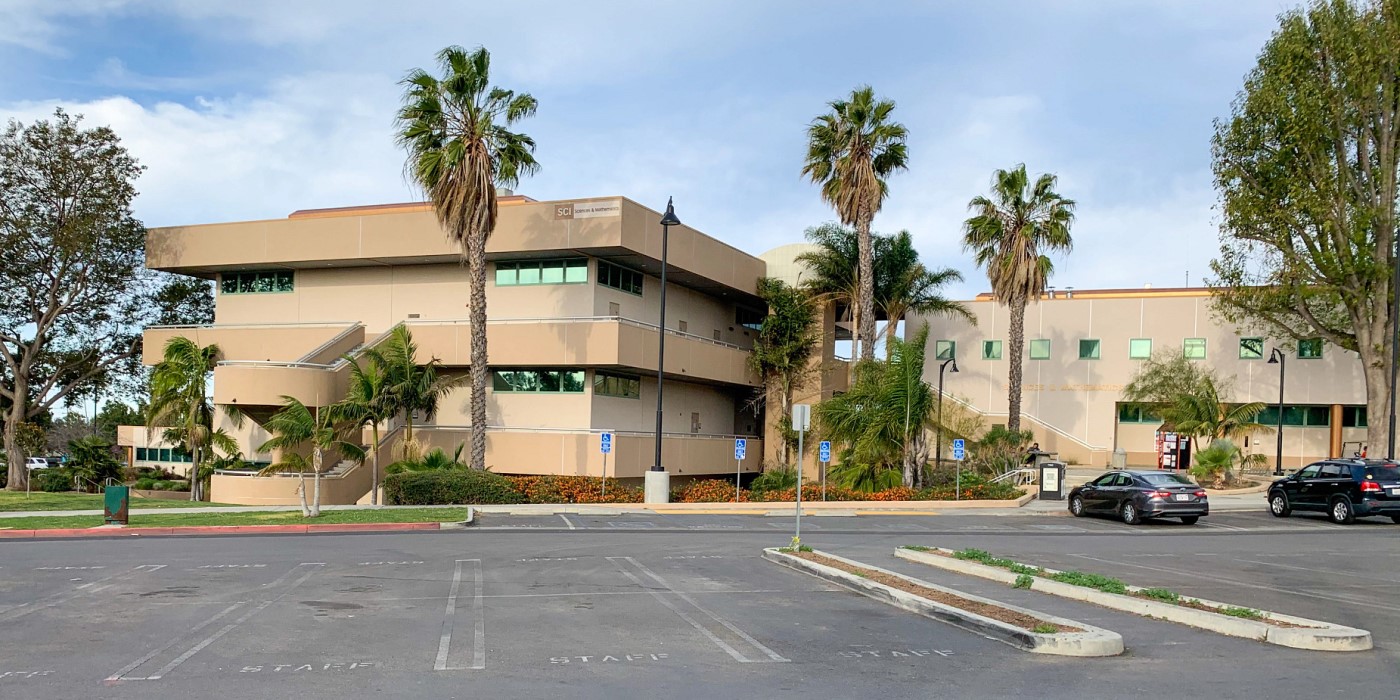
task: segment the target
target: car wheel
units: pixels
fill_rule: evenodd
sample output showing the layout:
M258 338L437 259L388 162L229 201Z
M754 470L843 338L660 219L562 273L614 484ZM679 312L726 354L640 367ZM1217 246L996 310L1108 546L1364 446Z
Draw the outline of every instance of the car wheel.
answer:
M1184 516L1180 518L1184 525L1195 525L1199 520L1199 516Z
M1354 521L1355 516L1350 502L1343 498L1337 498L1332 503L1329 512L1330 519L1335 523L1340 524L1350 524Z
M1081 497L1076 496L1071 499L1069 506L1069 509L1072 514L1077 517L1083 517L1085 514L1085 510L1084 503Z
M1121 509L1121 517L1124 523L1131 525L1138 525L1141 521L1140 513L1135 504L1130 501L1124 503Z
M1277 517L1285 517L1289 516L1291 512L1291 508L1285 495L1281 493L1276 493L1271 496L1269 501L1271 514Z

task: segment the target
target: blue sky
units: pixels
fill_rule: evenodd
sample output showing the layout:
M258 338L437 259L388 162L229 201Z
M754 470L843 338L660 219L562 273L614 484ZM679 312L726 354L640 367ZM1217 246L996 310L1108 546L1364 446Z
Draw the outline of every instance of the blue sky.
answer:
M62 106L115 129L147 167L136 212L150 226L281 217L295 209L414 200L391 135L401 76L449 43L490 48L495 83L538 97L540 112L520 127L536 138L542 171L517 189L538 199L621 194L660 209L671 195L684 222L752 253L800 239L803 229L835 217L800 175L805 125L831 100L866 82L897 103L896 115L910 130L910 170L890 179L890 198L876 221L877 231L911 230L927 263L961 269L967 280L949 293L967 298L988 286L958 243L967 200L986 190L992 170L1025 162L1032 171L1058 173L1062 193L1079 201L1074 253L1057 261L1056 285L1080 288L1159 286L1199 285L1218 244L1208 149L1212 120L1222 117L1281 13L1294 5L1280 0L1008 0L920 2L483 2L111 0L0 0L0 119L34 120Z

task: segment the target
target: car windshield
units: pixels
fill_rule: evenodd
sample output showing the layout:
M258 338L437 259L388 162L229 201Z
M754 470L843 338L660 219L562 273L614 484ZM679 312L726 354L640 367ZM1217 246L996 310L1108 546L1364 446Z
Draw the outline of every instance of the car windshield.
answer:
M1155 486L1186 485L1196 485L1185 477L1181 475L1172 473L1149 473L1140 475L1140 477L1149 484Z
M1364 477L1366 480L1383 481L1400 481L1400 467L1390 466L1381 466L1371 467L1369 466L1364 469Z

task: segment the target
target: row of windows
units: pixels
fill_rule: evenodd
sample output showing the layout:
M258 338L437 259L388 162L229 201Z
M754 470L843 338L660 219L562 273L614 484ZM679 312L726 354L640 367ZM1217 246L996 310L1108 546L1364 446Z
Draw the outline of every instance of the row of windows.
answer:
M598 260L598 284L634 294L639 296L643 294L643 274L605 261Z
M292 292L294 288L294 275L292 271L253 271L251 272L222 273L220 289L222 294L277 293Z
M135 450L135 461L181 462L186 463L192 462L192 457L181 449L175 448L149 448L137 447Z
M1283 426L1288 427L1330 427L1331 410L1329 406L1306 405L1283 405ZM1161 419L1148 407L1124 403L1118 405L1118 419L1120 423L1160 423ZM1367 410L1365 406L1343 406L1342 411L1342 428L1367 428ZM1277 406L1270 406L1255 417L1254 422L1267 426L1277 426L1279 414Z
M493 372L493 388L496 392L527 393L583 393L585 386L585 372L581 370L498 370Z
M521 261L496 263L496 286L538 285L543 284L567 284L586 283L588 266L585 258Z
M594 395L636 399L640 398L640 378L634 376L620 375L601 372L595 372L594 379Z
M1257 337L1240 338L1239 359L1264 359L1264 339ZM1205 338L1185 338L1182 344L1183 357L1198 361L1206 358L1207 342ZM1320 359L1323 354L1323 341L1319 338L1299 340L1297 348L1297 357L1301 359ZM1078 339L1078 358L1082 360L1101 360L1101 339ZM1048 360L1051 356L1051 339L1033 339L1028 342L1028 352L1030 360ZM1129 359L1149 359L1152 354L1152 339L1136 338L1129 340ZM983 340L981 356L984 360L1002 360L1002 340ZM940 360L950 359L956 356L956 340L936 340L935 345L935 357Z

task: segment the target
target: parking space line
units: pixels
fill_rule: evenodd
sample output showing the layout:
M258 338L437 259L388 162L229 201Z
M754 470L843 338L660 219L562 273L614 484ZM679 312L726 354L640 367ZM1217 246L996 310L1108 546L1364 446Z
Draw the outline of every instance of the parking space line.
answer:
M145 677L127 677L122 675L117 681L138 680L155 681L161 679L200 652L262 611L289 595L319 570L312 568L283 588L279 594L268 598L216 632L195 644L161 668L155 673ZM303 567L321 567L324 563L300 563L273 581L260 587L266 589L273 589L284 584ZM154 654L149 654L137 664L126 668L124 672L129 672L148 662L177 643L189 637L191 631L181 635ZM222 617L222 613L209 621Z
M1400 580L1339 571L1332 569L1319 569L1246 559L1234 559L1236 561L1286 569L1319 573L1331 576L1339 575L1371 581L1395 584L1400 582Z
M98 592L113 585L117 581L138 573L149 573L164 569L166 565L148 565L142 565L82 584L69 591L65 591L8 608L0 612L0 619L14 620L37 611L53 607L72 600L80 596Z
M482 563L480 559L465 559L455 561L454 573L445 611L438 651L434 667L435 671L474 670L483 670L485 666L483 581ZM455 615L462 576L463 563L472 562L474 571L474 591L472 607L474 624L473 653L472 665L468 667L449 666L450 648L455 625Z
M789 660L770 649L726 620L698 604L691 596L674 588L662 578L637 561L632 557L608 557L627 578L643 588L666 607L671 610L714 643L738 661L744 663L788 662ZM631 571L620 562L626 562L654 581L666 591L688 604L692 608L720 625L768 658L764 659L751 659L736 649L713 631L702 624L671 601L659 590L649 587Z
M569 530L577 530L576 526L567 518L567 516L561 513L559 515L567 525Z
M238 601L212 617L200 623L181 636L174 637L164 645L148 653L107 677L104 682L111 683L126 680L138 680L125 678L125 674L129 673L175 645L186 638L213 623L246 604L246 601Z

